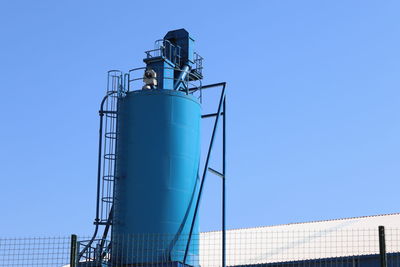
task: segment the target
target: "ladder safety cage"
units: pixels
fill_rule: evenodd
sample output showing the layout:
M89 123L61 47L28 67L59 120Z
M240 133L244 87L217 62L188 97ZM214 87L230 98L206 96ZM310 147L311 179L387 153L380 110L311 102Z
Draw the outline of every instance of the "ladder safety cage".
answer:
M104 104L104 110L100 110L100 116L103 116L104 124L103 145L104 143L102 154L102 162L101 166L102 170L100 206L100 211L99 224L110 224L109 218L113 203L114 203L114 182L116 178L115 175L116 150L117 134L117 120L118 98L123 86L123 74L119 71L109 71L107 81L107 97Z
M113 211L113 206L115 202L114 191L116 155L117 135L118 98L125 96L125 78L122 72L117 70L110 70L107 76L107 85L106 94L101 103L99 113L100 119L99 134L98 157L97 180L96 209L96 216L94 222L95 226L95 230L91 239L80 243L78 257L77 259L85 261L89 260L102 261L110 245L108 239L110 226L112 225ZM97 238L100 226L105 226L101 238Z

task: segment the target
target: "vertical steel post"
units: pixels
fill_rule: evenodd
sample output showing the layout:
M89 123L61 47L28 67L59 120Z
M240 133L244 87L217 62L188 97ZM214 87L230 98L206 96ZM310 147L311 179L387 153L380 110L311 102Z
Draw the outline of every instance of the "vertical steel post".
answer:
M223 135L222 164L223 162L222 171L223 175L222 184L222 267L226 267L226 96L225 94L223 105Z
M77 257L77 235L73 234L71 236L70 256L70 267L76 267Z
M387 267L387 256L386 252L385 235L385 230L384 226L379 226L378 230L379 232L379 240L380 258L380 266L383 267Z

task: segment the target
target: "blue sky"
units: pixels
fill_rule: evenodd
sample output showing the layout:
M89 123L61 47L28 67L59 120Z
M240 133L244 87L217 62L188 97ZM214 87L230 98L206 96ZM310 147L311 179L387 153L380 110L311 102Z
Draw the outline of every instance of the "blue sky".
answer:
M95 198L98 121L97 110L106 86L106 71L110 69L126 70L142 66L143 51L151 49L154 41L171 29L186 28L197 40L197 50L204 58L204 83L228 81L228 227L233 228L399 212L400 140L399 106L400 96L400 3L396 1L319 1L315 0L291 1L272 0L264 1L16 1L0 2L0 85L2 97L0 143L0 201L1 209L0 236L92 234ZM201 212L201 230L213 230L220 228L220 182L217 177L209 176ZM213 107L211 100L205 104L205 110ZM209 126L204 124L204 140Z

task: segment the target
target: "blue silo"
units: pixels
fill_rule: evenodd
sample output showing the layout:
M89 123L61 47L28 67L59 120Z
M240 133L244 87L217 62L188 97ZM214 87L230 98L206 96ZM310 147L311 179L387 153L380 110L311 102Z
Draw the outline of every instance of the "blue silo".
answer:
M188 92L188 81L201 79L201 75L194 70L195 56L193 49L194 41L184 29L168 32L157 49L148 52L144 61L146 65L143 79L145 86L127 91L118 101L116 162L113 216L111 243L111 259L113 265L130 264L143 264L165 262L183 262L189 232L192 222L199 185L200 135L201 106L197 98ZM196 221L186 263L197 266L198 250L198 229Z

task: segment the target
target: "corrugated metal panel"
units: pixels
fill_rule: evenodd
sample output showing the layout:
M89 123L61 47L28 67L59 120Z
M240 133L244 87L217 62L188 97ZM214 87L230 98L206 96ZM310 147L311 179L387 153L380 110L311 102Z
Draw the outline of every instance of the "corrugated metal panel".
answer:
M383 225L387 230L387 252L400 252L400 214L383 215L332 220L261 227L231 230L227 230L227 266L242 265L317 259L361 255L379 254L378 226ZM206 232L201 234L200 251L200 266L220 266L221 258L221 232Z

